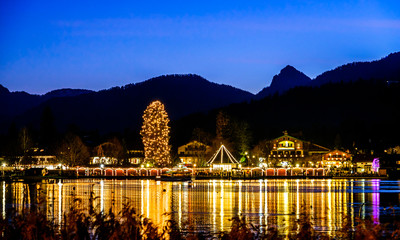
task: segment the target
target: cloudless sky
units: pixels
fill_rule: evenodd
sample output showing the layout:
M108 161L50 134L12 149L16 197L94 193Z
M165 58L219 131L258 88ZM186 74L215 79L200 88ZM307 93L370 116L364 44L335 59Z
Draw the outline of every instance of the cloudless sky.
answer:
M345 0L327 1L319 0L297 1L293 0L235 1L207 1L157 1L153 0L135 1L29 0L0 0L0 83L12 91L24 91L41 94L58 88L81 88L97 90L139 82L159 75L177 73L193 73L198 74L213 82L227 84L255 93L269 85L274 75L287 65L291 65L313 78L325 71L353 61L367 61L379 59L393 52L400 51L400 0Z

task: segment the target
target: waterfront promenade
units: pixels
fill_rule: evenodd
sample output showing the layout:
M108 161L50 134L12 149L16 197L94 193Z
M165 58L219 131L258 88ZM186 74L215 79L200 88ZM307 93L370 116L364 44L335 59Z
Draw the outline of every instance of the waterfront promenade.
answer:
M333 172L325 168L276 168L244 167L239 169L235 169L231 171L220 171L209 168L142 168L102 167L82 167L59 169L53 169L49 170L44 168L23 168L9 167L2 170L1 179L30 179L53 178L99 178L132 179L146 179L173 180L208 179L262 179L275 178L279 179L310 178L362 178L386 178L386 176L381 176L374 174L353 174L342 172Z

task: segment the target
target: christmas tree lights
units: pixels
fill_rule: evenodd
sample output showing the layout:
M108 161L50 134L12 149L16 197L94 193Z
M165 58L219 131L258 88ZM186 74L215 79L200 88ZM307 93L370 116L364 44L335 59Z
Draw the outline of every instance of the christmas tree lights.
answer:
M140 132L144 146L145 158L145 162L154 164L160 167L168 166L171 162L170 153L169 136L170 130L168 125L169 121L168 115L164 108L164 105L159 101L154 101L145 109L143 116L143 123L142 128Z

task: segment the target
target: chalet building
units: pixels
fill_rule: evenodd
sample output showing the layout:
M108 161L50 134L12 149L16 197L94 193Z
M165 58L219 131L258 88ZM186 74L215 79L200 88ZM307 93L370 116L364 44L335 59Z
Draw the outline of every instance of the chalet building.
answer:
M27 151L27 152L25 156L20 156L19 159L19 163L17 164L24 165L31 165L42 166L53 165L57 164L57 160L56 156L52 155L49 155L44 149L36 148L32 148Z
M128 150L128 162L132 165L138 165L138 166L144 162L144 156L145 158L144 151L142 150Z
M372 167L374 159L376 158L376 156L364 154L358 154L354 156L353 161L355 168L355 172L357 173L361 173L372 174L373 172L373 167Z
M325 147L306 141L291 136L290 137L286 131L285 131L283 136L274 139L267 142L267 148L271 150L268 156L268 161L274 165L285 167L290 166L294 167L295 166L305 167L310 166L310 167L317 166L320 162L323 155L330 152L331 150Z
M195 164L198 166L203 166L209 158L206 158L210 155L211 151L211 147L207 145L197 141L192 141L185 145L178 147L178 156L182 163L187 164Z
M109 156L93 156L95 157L91 157L91 159L90 164L95 165L100 165L98 164L107 165L116 165L121 164L121 159L118 160L117 158ZM129 164L138 166L143 163L144 159L144 151L142 150L128 150L127 153L127 159L129 163Z
M321 165L325 167L351 167L352 165L352 154L342 151L338 150L334 150L322 155L322 160Z

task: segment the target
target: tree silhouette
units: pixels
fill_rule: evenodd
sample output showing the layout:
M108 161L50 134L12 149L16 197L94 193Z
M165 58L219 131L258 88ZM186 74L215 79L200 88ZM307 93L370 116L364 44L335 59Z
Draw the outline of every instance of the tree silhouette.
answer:
M82 141L79 136L75 135L71 133L68 133L65 137L60 148L58 152L58 156L63 162L64 163L71 166L83 165L87 165L89 162L89 153L88 149Z
M54 121L54 116L52 110L49 106L48 106L43 109L43 110L40 122L40 141L41 147L47 149L49 153L53 151L54 144L56 139L57 133Z
M29 131L26 127L24 127L20 130L19 134L19 138L20 148L22 154L26 154L26 153L32 146L33 145L31 135Z
M97 156L102 157L109 157L117 159L118 163L120 165L125 157L124 149L121 143L118 139L119 138L114 137L109 141L101 144L96 147L96 150Z

